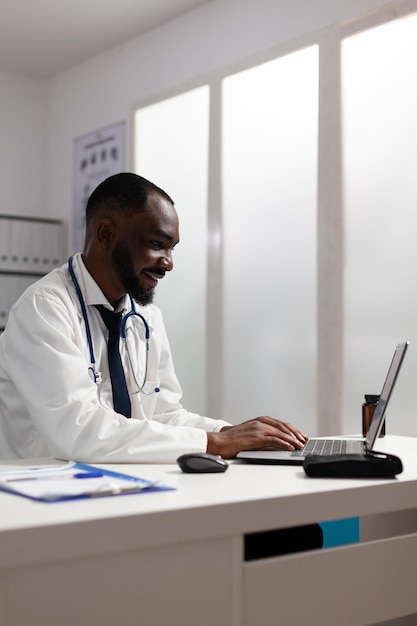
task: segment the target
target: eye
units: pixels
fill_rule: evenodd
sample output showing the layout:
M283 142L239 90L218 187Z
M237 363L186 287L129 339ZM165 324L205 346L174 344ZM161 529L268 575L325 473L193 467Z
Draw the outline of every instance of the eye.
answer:
M151 245L155 247L155 248L159 250L164 249L169 249L174 252L176 245L172 246L171 247L167 246L166 242L165 242L154 240L155 241L151 241Z

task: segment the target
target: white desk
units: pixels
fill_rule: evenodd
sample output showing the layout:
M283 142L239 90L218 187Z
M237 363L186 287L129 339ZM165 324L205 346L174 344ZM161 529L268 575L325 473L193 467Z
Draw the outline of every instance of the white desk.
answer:
M309 479L301 467L257 466L234 462L225 474L205 475L185 475L174 465L147 465L113 466L120 470L151 479L162 477L178 490L54 504L38 503L0 492L0 626L209 626L259 626L275 624L294 626L308 621L321 626L359 626L417 612L417 439L389 437L379 442L377 448L399 454L404 464L404 472L395 480L357 480ZM245 533L353 516L362 516L362 542L348 546L244 562L242 544ZM351 605L345 619L332 613L348 601ZM306 605L313 606L313 618Z

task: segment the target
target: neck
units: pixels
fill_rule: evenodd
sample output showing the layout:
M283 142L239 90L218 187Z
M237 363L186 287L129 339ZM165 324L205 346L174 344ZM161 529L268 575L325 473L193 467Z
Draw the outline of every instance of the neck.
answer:
M117 277L113 273L112 269L108 268L108 263L103 260L97 259L93 256L83 253L82 254L82 259L87 270L99 287L111 305L115 308L125 295L125 293L122 288L115 288L119 281ZM107 268L105 272L103 272L103 268Z

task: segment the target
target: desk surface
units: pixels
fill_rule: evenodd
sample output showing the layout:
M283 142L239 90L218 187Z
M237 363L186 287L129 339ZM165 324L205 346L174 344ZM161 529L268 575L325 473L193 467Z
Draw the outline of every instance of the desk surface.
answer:
M395 479L312 479L307 477L301 467L250 465L235 460L224 474L183 474L176 465L121 465L105 466L151 480L161 478L168 484L175 487L176 491L138 494L96 499L47 504L0 492L0 568L16 566L102 552L105 543L106 552L127 550L230 535L354 516L361 516L417 508L417 438L388 436L378 441L377 449L400 455L405 471ZM42 541L47 529L48 542ZM113 538L108 542L108 532ZM0 468L7 468L4 461Z
M118 465L113 468L150 479L162 478L177 490L49 504L37 502L0 492L0 626L29 626L33 624L71 626L87 622L91 624L137 626L138 620L150 626L175 623L187 626L221 624L237 626L268 626L276 620L278 606L280 623L298 626L311 620L311 609L314 605L315 623L333 626L336 610L340 626L364 626L417 613L417 598L415 593L417 538L417 438L388 437L378 441L377 449L400 455L405 472L391 480L310 479L300 467L248 465L234 461L225 474L182 474L176 465ZM368 524L367 539L351 545L244 562L243 554L243 534L359 515ZM349 597L353 600L343 620L339 610ZM373 584L373 602L369 602L370 576Z

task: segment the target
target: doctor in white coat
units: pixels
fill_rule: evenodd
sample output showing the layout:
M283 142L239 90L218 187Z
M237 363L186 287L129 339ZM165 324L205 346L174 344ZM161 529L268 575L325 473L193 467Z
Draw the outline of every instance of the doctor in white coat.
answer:
M210 452L231 459L241 450L274 447L284 449L301 448L308 439L301 431L290 424L265 415L233 426L227 422L191 413L181 406L181 389L176 377L161 312L152 302L155 287L165 274L173 269L173 250L179 239L178 218L172 201L166 193L147 180L134 174L122 173L109 178L98 186L89 199L86 212L86 239L83 251L27 289L10 311L6 328L0 339L0 459L46 456L88 462L172 462L184 452ZM118 343L127 392L128 409L123 414L116 409L108 357L108 331L99 309L100 305L109 311L121 312L122 326Z

